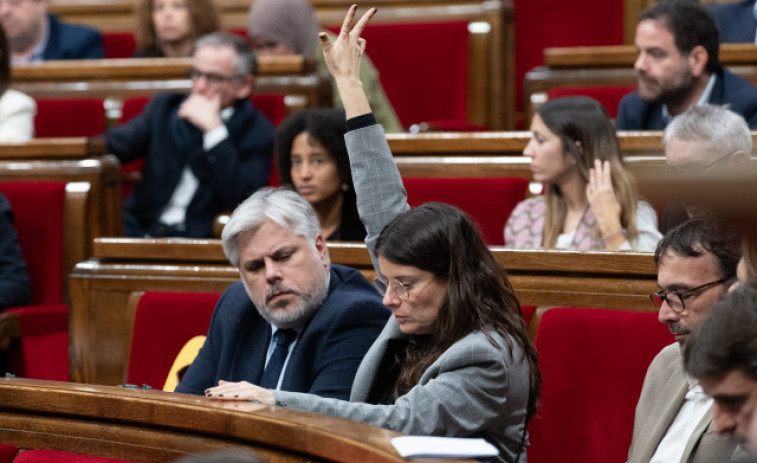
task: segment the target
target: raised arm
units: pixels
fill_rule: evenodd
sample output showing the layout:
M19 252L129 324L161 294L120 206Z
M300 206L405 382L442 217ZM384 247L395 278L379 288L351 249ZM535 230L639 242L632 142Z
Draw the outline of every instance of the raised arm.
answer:
M336 83L346 112L348 132L345 137L357 199L358 212L367 232L366 243L376 270L380 272L374 252L376 239L385 225L400 213L408 209L407 196L399 173L394 162L382 128L376 123L359 77L359 71L366 43L360 36L365 27L377 10L372 8L362 16L355 26L351 27L357 7L353 5L348 12L336 41L332 43L324 32L320 34L319 38L323 46L325 61Z

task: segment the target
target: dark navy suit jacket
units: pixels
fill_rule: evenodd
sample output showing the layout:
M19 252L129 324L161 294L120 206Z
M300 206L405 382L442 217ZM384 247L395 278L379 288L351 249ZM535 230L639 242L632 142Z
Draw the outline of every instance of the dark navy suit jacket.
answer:
M49 37L43 53L43 60L65 60L88 59L98 59L105 58L105 53L101 34L96 30L87 26L67 24L60 22L56 16L48 14L48 29Z
M0 194L0 309L28 304L31 299L30 283L27 271L26 262L17 239L17 232L13 225L13 213L9 202L4 195Z
M357 271L348 267L331 265L329 295L304 328L290 356L282 381L282 390L313 393L320 396L348 400L356 371L365 354L383 329L391 312L381 303L381 297L367 280ZM184 393L203 394L206 388L217 385L219 380L259 382L263 372L271 335L271 326L259 314L240 282L232 285L224 292L214 311L205 343L175 391Z
M754 43L757 30L757 22L754 13L755 0L747 0L736 3L714 4L709 7L712 14L719 32L719 37L720 43Z
M757 128L757 86L721 67L716 73L717 78L712 90L708 103L719 105L729 105L729 109L743 116L752 130ZM662 103L658 101L649 102L641 99L637 90L626 95L621 99L616 120L616 130L663 130L667 125L662 116Z
M178 110L187 95L175 94L162 94L153 98L141 114L123 125L108 129L105 138L109 152L117 156L122 163L145 157L141 180L124 203L124 235L129 236L162 236L155 231L158 220L180 180L184 166L188 164L200 183L187 209L186 230L173 236L211 238L214 217L225 211L231 211L252 193L268 183L272 153L274 126L264 115L254 108L249 99L238 100L235 104L233 116L225 123L230 135L208 152L203 151L203 133L187 121L178 117Z

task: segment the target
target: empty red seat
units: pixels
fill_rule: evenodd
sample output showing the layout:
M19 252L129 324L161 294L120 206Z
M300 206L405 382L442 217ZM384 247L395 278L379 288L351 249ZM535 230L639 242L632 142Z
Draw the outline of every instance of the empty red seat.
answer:
M220 293L147 292L140 297L136 310L127 377L129 383L140 385L146 384L155 389L162 389L175 358L185 344L194 336L207 334L213 310L220 296Z
M136 50L136 41L133 32L109 32L107 31L102 33L103 40L103 44L105 51L105 57L110 59L117 58L131 58Z
M494 245L504 245L503 229L506 222L512 210L518 202L523 200L528 186L528 180L523 178L420 178L408 177L402 179L408 194L408 202L413 207L428 202L443 202L456 206L468 214L477 224L487 244Z
M37 107L37 112L34 123L36 137L44 138L57 137L90 137L103 133L105 129L105 122L106 118L103 98L71 98L69 99L36 99Z
M32 306L9 308L5 312L18 315L21 328L21 341L13 346L9 358L9 370L17 375L37 379L68 380L68 308L63 303L63 211L66 184L62 182L0 182L0 192L8 198L14 212L14 225L18 233L18 240L26 260L32 291Z
M603 309L565 308L552 308L543 314L538 326L535 340L542 377L542 399L536 416L530 423L528 457L529 463L600 463L625 461L631 441L635 409L648 366L657 353L674 340L666 326L657 321L657 312L637 312Z

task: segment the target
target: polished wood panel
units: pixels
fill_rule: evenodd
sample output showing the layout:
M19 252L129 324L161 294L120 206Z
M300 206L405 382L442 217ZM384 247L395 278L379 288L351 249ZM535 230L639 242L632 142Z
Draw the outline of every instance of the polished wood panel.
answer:
M134 314L129 307L129 299L133 293L141 291L178 291L221 292L230 284L239 280L238 270L227 263L218 240L149 239L105 238L95 240L92 259L78 264L72 273L70 282L72 299L71 324L70 373L73 381L101 384L118 384L125 381ZM623 253L582 253L571 251L522 251L492 248L496 258L507 268L520 303L541 306L567 305L572 306L618 308L637 310L656 310L647 297L656 287L656 271L651 254ZM331 262L353 266L372 279L374 273L365 245L356 243L328 243Z
M391 445L390 439L401 434L360 423L278 407L266 406L247 402L221 403L201 397L147 390L43 381L1 378L0 383L0 443L15 445L22 449L51 449L101 457L150 462L167 462L188 454L231 448L250 450L272 463L337 462L397 463L404 462ZM472 460L454 460L461 463Z

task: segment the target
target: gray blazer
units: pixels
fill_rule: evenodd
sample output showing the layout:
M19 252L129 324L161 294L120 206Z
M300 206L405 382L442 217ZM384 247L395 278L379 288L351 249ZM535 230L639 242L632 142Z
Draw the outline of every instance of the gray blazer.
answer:
M489 333L500 347L493 346L482 332L472 333L454 344L425 371L417 385L390 405L374 405L364 403L375 380L389 340L403 336L396 322L392 317L361 363L352 388L350 402L321 398L315 395L274 391L277 402L288 407L345 418L409 434L483 437L501 449L499 461L512 462L519 451L523 437L530 378L528 367L521 350L514 342L511 356L502 338L493 332ZM397 215L408 209L405 191L381 127L373 125L346 133L346 140L357 197L357 206L367 232L366 242L375 268L379 269L374 252L376 239L383 227ZM524 448L520 453L519 462L526 462L526 453Z
M640 398L636 408L632 442L629 450L628 463L648 463L677 415L684 401L688 388L679 346L675 343L664 348L654 359L650 365L643 386ZM724 435L717 434L712 425L712 409L710 409L698 424L688 441L681 459L680 463L697 463L728 462L735 449L735 442Z

